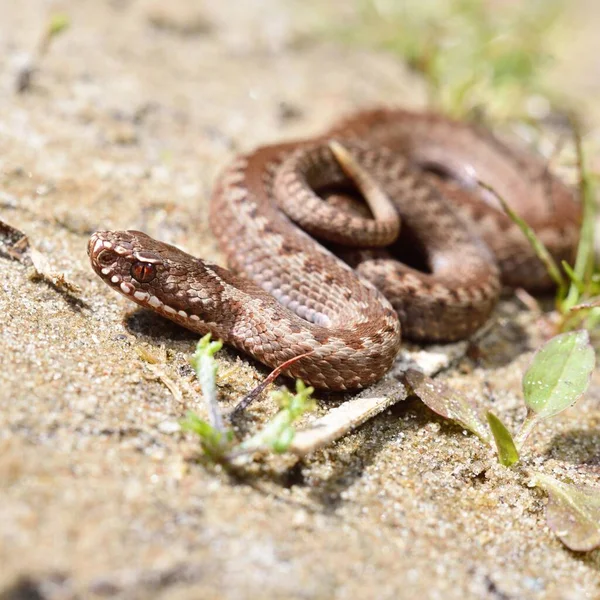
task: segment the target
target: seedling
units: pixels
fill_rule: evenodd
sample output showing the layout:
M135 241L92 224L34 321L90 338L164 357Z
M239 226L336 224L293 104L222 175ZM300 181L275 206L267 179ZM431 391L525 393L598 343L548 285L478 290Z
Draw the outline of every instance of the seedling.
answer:
M195 433L200 439L200 445L205 456L212 462L229 463L239 456L270 451L280 455L288 450L295 436L295 422L303 415L314 408L314 401L311 396L314 391L313 387L308 387L300 380L296 380L296 390L294 394L286 390L271 392L271 397L280 407L279 412L255 434L242 442L236 441L234 431L225 425L217 400L216 381L218 366L213 356L222 348L222 341L212 342L211 335L207 334L198 342L195 354L190 361L201 385L209 416L209 422L202 419L196 414L190 411L181 425L183 429Z
M32 54L27 63L19 72L17 76L16 87L17 93L23 93L30 90L33 76L40 66L42 60L49 50L51 43L56 38L68 29L70 25L70 21L68 16L61 13L57 13L52 16L48 22L38 43L35 50Z

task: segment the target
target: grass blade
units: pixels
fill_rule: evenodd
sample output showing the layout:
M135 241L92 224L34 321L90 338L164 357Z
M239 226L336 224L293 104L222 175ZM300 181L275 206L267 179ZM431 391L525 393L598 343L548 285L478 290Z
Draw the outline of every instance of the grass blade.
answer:
M575 263L574 272L577 281L591 284L594 267L594 238L595 200L592 180L587 171L581 137L581 133L576 119L572 118L574 137L579 173L579 189L581 201L583 205L582 225ZM574 280L570 287L562 307L563 312L567 311L573 306L579 303L581 298L581 293Z
M516 224L526 237L532 246L536 254L545 266L548 273L559 289L557 295L558 298L562 298L566 289L567 284L556 262L541 240L537 236L532 228L520 217L515 212L498 193L493 187L480 180L478 184L497 198L506 214Z

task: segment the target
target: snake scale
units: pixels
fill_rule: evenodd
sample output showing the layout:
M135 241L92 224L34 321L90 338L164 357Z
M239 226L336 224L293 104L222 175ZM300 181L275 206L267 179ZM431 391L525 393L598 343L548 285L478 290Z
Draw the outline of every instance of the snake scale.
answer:
M501 284L539 290L549 287L547 275L522 233L503 213L493 196L477 184L481 180L490 186L530 224L557 260L570 259L578 238L581 210L572 190L548 172L547 164L538 156L499 140L485 129L427 113L382 109L360 113L343 121L320 137L262 147L235 158L219 177L211 199L210 224L231 270L206 262L138 231L101 231L93 234L87 247L93 269L107 284L135 302L199 333L209 332L272 368L303 354L286 372L319 388L338 391L360 388L375 382L391 367L399 348L401 335L423 341L451 341L467 337L486 321L499 297ZM366 197L370 211L359 200Z

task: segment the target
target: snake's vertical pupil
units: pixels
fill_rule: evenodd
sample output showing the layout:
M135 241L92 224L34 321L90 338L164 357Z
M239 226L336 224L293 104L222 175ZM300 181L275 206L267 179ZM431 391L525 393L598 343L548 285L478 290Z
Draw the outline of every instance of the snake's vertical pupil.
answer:
M152 281L156 276L156 268L154 264L140 261L136 261L132 266L131 270L131 274L134 279L140 283L146 283Z

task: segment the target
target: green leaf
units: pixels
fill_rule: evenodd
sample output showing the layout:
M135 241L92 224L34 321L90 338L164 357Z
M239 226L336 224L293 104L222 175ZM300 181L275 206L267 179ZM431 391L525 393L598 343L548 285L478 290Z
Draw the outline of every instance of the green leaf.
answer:
M190 359L190 363L195 371L203 392L205 402L209 412L210 422L213 427L219 431L224 432L225 428L218 403L216 384L216 377L218 365L213 356L222 348L222 341L211 342L211 333L208 333L198 341L194 355Z
M215 462L223 459L225 454L229 449L233 440L233 432L228 430L224 431L219 430L200 418L194 412L188 412L185 419L180 422L182 430L191 432L197 435L200 439L200 445L205 455Z
M529 409L541 420L554 416L572 405L581 397L588 387L591 374L595 366L595 354L589 342L588 331L580 330L559 335L553 338L538 350L523 378L523 389L525 401Z
M403 375L404 382L411 390L413 394L420 398L423 403L434 412L445 418L455 421L479 437L482 441L489 443L490 439L487 429L480 417L477 406L470 400L441 382L433 379L414 369L408 369Z
M53 37L58 35L65 31L70 25L70 20L67 14L58 13L52 16L48 28L48 32L49 36Z
M505 426L496 415L495 416L490 410L487 414L487 419L495 441L497 449L499 462L504 466L508 467L519 460L519 454L512 436Z
M180 422L182 430L194 433L200 437L209 437L215 430L210 424L199 418L194 412L188 412L185 419Z
M296 393L294 394L285 389L271 392L270 397L279 404L280 410L264 427L250 438L246 440L238 447L240 451L251 452L263 449L269 449L277 453L282 453L287 451L295 435L294 422L307 412L314 409L315 403L311 396L314 391L313 387L307 387L302 380L296 379Z
M273 451L278 454L281 454L286 452L290 446L295 436L295 429L293 426L289 426L282 430L277 439L273 441L272 446Z
M561 541L570 549L576 551L590 551L600 546L600 488L596 487L562 483L553 477L540 473L535 473L533 479L534 484L542 488L548 493L549 499L546 515L548 525Z

